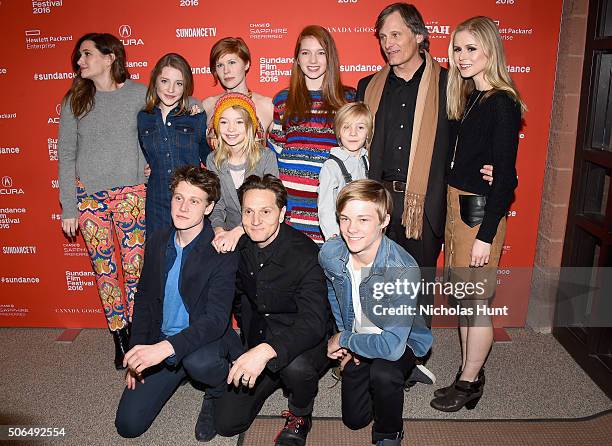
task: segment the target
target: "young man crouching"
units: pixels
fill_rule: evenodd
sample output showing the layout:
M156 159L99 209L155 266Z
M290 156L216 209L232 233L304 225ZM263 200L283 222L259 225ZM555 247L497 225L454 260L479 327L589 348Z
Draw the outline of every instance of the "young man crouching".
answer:
M431 332L417 310L415 290L420 281L420 269L413 257L397 244L384 235L392 210L392 198L382 184L373 180L358 180L347 185L338 196L336 206L341 236L330 239L323 246L318 258L328 280L328 296L339 332L328 341L328 357L341 360L342 376L342 416L344 424L351 429L365 428L373 419L372 440L377 446L400 445L403 434L403 419L404 383L414 366L416 358L424 356L429 350L433 340Z

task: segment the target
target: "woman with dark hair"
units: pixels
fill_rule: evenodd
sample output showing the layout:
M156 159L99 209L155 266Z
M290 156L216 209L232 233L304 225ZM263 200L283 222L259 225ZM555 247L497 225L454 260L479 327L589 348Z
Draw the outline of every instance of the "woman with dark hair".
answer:
M294 52L294 60L289 88L278 93L274 98L274 119L272 129L269 134L269 143L277 153L280 178L288 191L288 202L286 216L286 222L306 234L320 245L324 241L319 227L317 201L317 191L319 184L319 173L323 164L330 157L330 150L338 145L333 127L334 116L336 111L345 104L354 100L355 90L343 85L340 78L340 68L336 46L331 34L323 27L316 25L310 25L303 29L298 37Z
M449 118L457 121L458 130L448 167L447 212L445 232L445 264L451 283L473 283L476 293L455 293L454 304L460 305L459 330L462 359L455 381L448 387L436 390L431 406L440 411L453 412L462 408L473 409L482 396L485 382L484 365L493 344L493 329L488 309L495 290L497 268L502 251L506 230L506 218L517 184L516 162L522 114L526 109L514 84L508 73L502 42L497 26L490 18L481 16L469 19L458 25L451 35L449 46L449 66L447 90L447 111ZM492 184L482 181L480 171L484 164L494 165L495 177Z
M133 301L142 266L145 236L145 159L138 143L136 116L145 104L146 87L129 80L124 47L117 37L109 34L89 33L78 39L72 54L72 68L76 74L71 87L64 97L60 119L59 138L59 169L60 199L62 207L62 229L68 237L75 237L80 227L91 259L100 296L109 328L115 340L115 366L122 369L123 356L128 347L128 325L131 320ZM121 247L122 279L120 279L118 262L114 247L115 235Z
M272 122L273 116L273 106L271 98L251 91L248 87L246 76L251 66L251 55L248 47L241 37L226 37L216 42L210 50L210 67L214 80L214 85L221 84L226 93L240 93L246 95L254 102L258 118L264 133L268 130ZM211 96L203 100L203 107L210 120L216 104L223 94ZM211 131L211 137L215 140L215 135Z
M169 53L160 58L152 71L147 93L146 106L138 115L138 132L140 143L147 161L151 168L151 173L148 182L146 205L146 226L149 234L158 229L169 227L172 223L170 212L170 180L172 172L177 168L186 165L200 165L204 163L210 150L206 140L206 113L190 114L190 97L193 93L194 86L191 68L187 61L179 54Z

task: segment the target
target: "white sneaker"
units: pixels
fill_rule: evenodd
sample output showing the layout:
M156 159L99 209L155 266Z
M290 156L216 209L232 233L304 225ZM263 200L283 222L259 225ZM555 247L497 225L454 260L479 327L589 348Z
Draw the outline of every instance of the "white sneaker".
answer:
M411 373L406 382L406 387L411 387L417 383L422 383L430 385L434 384L436 382L436 378L434 374L422 364L417 364L413 369Z

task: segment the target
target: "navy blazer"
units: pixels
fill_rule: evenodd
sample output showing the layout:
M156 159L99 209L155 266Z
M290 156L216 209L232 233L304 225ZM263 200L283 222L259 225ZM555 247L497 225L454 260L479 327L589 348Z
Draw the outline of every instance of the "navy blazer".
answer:
M230 316L235 290L235 281L239 257L237 253L220 254L210 245L215 235L207 218L202 232L184 260L179 279L179 288L185 307L189 314L189 326L177 334L167 338L174 348L177 363L181 361L184 357L208 343L221 338L225 333L230 323ZM163 318L163 302L165 291L166 249L169 238L174 232L173 228L167 228L153 233L146 243L143 269L135 298L130 347L141 344L153 344L159 342L163 337L161 330Z

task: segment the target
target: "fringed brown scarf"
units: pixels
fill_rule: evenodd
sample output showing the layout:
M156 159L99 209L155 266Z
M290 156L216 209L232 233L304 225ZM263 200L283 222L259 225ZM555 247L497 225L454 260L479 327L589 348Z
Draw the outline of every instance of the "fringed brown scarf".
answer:
M404 209L402 217L402 224L406 227L406 238L421 239L423 224L425 196L427 189L429 174L437 127L439 100L439 80L440 66L426 51L422 53L426 63L425 69L419 85L414 116L411 146L404 201ZM366 89L364 98L365 102L369 106L373 116L376 115L390 68L388 63L382 70L375 74Z

